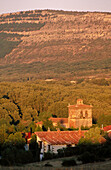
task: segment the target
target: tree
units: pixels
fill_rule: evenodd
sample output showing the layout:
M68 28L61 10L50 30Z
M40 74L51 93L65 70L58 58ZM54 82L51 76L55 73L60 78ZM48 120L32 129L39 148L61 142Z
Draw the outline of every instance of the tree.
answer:
M32 135L32 138L29 145L29 148L33 155L35 161L39 161L40 157L40 149L39 149L36 137L36 135Z
M102 138L101 133L101 132L100 128L96 127L95 128L91 128L88 132L85 133L84 138L83 137L79 140L79 144L99 144L101 140L101 136Z
M43 131L43 129L38 125L35 129L35 131Z
M48 128L53 131L53 130L57 130L56 129L53 125L52 121L48 119L47 119L43 121L43 130L46 130L44 131L48 130Z
M8 137L8 136L7 132L6 134L7 128L6 124L2 125L0 127L0 145L4 145L3 144Z
M107 80L103 79L93 79L91 82L100 86L109 86L109 82Z
M36 125L33 121L29 124L28 128L28 132L35 132Z
M25 140L22 136L21 132L17 132L14 134L10 134L9 136L5 141L5 145L8 146L12 145L22 148L20 147L24 147L25 141Z
M56 102L52 104L49 108L49 111L58 117L68 117L68 111L67 107L68 103L67 102L63 102L59 101L60 102Z
M10 147L6 147L2 153L2 157L1 161L2 165L6 165L4 166L8 165L9 166L19 164L23 164L33 162L33 156L31 152L32 151L26 151L20 148L19 149L14 146Z
M16 130L19 132L24 132L26 127L25 128L25 124L21 121L20 120L19 124L16 125Z
M51 117L51 113L49 112L41 112L39 116L39 121L42 121L46 120Z
M97 122L97 124L101 127L103 123L103 126L107 126L111 124L111 115L107 115L101 114L98 119Z
M8 134L15 133L16 132L15 127L14 125L9 125L7 128L7 132Z

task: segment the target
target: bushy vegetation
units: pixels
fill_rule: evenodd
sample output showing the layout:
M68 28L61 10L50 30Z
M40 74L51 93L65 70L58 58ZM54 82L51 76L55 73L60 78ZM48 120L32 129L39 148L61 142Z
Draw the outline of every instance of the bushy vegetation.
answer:
M68 167L77 165L75 159L65 159L64 161L63 159L62 166L64 166Z
M6 31L10 30L11 31L19 31L17 32L22 31L28 31L41 30L39 29L45 25L45 23L39 23L41 22L37 23L11 23L7 24L9 23L1 24L0 25L0 31L4 31L2 30Z
M82 138L79 140L79 144L93 144L91 143L96 144L102 143L101 142L101 137L102 139L101 132L100 128L96 127L95 128L91 128L88 130L89 131L84 134L84 138Z
M45 154L44 152L44 156L43 160L50 160L56 158L58 158L58 155L51 152L46 152Z
M108 158L111 159L111 139L108 139L110 140L106 142L106 143L98 145L99 144L84 144L86 145L82 144L84 145L81 144L77 146L77 150L76 154L79 155L78 158L79 161L83 161L81 162L84 163L97 162L104 161Z
M45 164L44 167L53 167L49 162Z
M18 80L23 79L21 78L26 79L30 78L31 80L42 79L53 78L65 80L64 79L70 80L77 77L79 80L79 78L90 77L95 77L97 74L97 77L103 77L103 79L106 75L110 75L111 59L110 57L106 58L111 55L111 50L109 45L111 42L110 40L104 40L98 39L91 42L88 48L91 49L87 52L83 50L77 54L76 53L73 57L72 51L68 51L66 50L62 51L62 55L59 51L58 49L55 55L55 53L48 54L42 53L44 54L33 54L31 53L27 54L27 58L33 59L34 57L54 59L53 61L44 62L40 61L41 62L35 62L28 64L22 64L24 63L19 64L17 59L15 64L7 65L0 66L1 74L1 80ZM10 53L12 49L16 47L21 41L9 41L6 39L1 39L1 43L2 49L0 52L0 58L4 57L7 53ZM61 46L64 42L64 41L55 42L57 41L50 42L50 41L42 44L42 45L37 44L39 45L32 44L31 49L34 51L37 47L38 51L45 48L46 48L51 45L53 49L54 46ZM69 43L75 46L77 43L78 49L83 44L78 40L74 40L74 42L65 42L65 43L66 47ZM103 85L108 85L106 80L100 80L94 79L96 80L91 81L96 84ZM100 45L102 49L103 50L100 50L96 49L95 45L96 43ZM66 62L63 58L63 61L56 60L56 57L60 59L63 55L66 59ZM19 56L19 59L23 61L26 59L26 56ZM73 60L80 58L80 62L79 60L75 61ZM24 50L27 51L27 49L25 49L30 47L25 47ZM8 58L8 59L10 63L11 58Z
M3 58L8 54L17 46L18 46L21 41L21 39L19 39L23 36L22 35L14 34L0 33L0 58Z
M97 161L98 163L98 161L102 161L106 160L100 157L96 157L98 156L93 153L91 153L87 151L85 152L84 153L77 158L79 159L77 160L82 161L83 165L85 163L92 163Z
M0 161L0 165L3 165L8 166L24 164L29 163L36 161L39 161L40 149L39 151L38 145L36 141L36 137L34 136L33 135L29 145L30 150L29 151L25 151L24 147L26 142L25 138L24 137L21 132L16 132L12 131L14 132L10 134L7 133L7 136L4 135L6 134L5 130L1 137L0 135L0 154L2 157ZM2 139L4 139L4 141L1 140Z
M110 59L106 59L99 61L99 65L96 61L87 61L81 62L83 61L77 62L72 62L71 64L67 62L47 62L49 63L36 62L29 64L17 64L17 63L13 65L13 64L1 66L0 65L1 75L0 81L4 80L7 81L11 80L13 81L24 80L28 80L28 79L32 80L41 79L45 79L52 78L62 80L71 80L77 77L77 79L80 79L85 77L87 78L93 76L91 77L96 77L94 76L98 75L98 78L101 77L105 78L107 74L110 74L110 67L111 59L109 58ZM6 51L3 50L1 56L2 58L6 53ZM96 81L92 83L99 84L100 84L99 81ZM101 82L101 86L103 84L105 84L105 82ZM23 60L23 58L20 59ZM10 50L9 48L8 50Z
M11 148L7 148L3 151L2 155L2 159L0 160L0 164L6 166L18 165L23 164L29 163L33 162L33 156L31 152L32 151L26 151L22 149L18 149L13 147Z

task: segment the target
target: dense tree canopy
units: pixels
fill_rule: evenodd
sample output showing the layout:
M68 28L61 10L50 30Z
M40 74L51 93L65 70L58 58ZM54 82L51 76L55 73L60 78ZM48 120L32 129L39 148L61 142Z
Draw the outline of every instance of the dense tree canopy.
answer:
M40 80L33 82L29 81L25 82L1 82L0 85L0 126L6 126L5 131L6 133L10 134L13 132L20 131L24 132L24 131L28 132L32 127L33 131L36 129L35 123L39 121L43 121L47 120L50 116L63 117L68 117L68 107L67 109L68 104L76 104L76 100L79 98L83 99L85 104L89 104L93 105L93 120L98 123L99 126L104 125L109 125L111 117L111 81L102 79L98 81L94 79L95 80L83 80L77 83L78 84L73 84L69 81L54 81L48 82Z

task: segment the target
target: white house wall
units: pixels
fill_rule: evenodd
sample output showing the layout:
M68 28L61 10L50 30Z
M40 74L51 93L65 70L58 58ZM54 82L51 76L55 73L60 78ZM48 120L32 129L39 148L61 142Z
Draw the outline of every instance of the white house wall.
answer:
M59 152L56 150L60 149L65 148L68 146L66 145L52 145L48 144L49 143L46 144L45 142L43 148L44 148L44 152L49 152L48 148L49 150L49 145L50 145L50 152L52 152L56 154L57 153ZM72 145L72 147L76 146L74 145L76 144Z
M67 145L51 145L51 151L54 153L58 153L57 150L60 149L67 147Z

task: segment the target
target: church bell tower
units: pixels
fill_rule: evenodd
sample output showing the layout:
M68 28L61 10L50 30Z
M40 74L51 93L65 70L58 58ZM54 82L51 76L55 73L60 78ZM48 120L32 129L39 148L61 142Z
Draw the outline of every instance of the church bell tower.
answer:
M77 104L75 105L69 105L68 108L69 113L68 122L68 127L71 128L71 127L76 128L81 128L81 126L86 127L91 127L92 125L92 105L86 105L84 104L82 99L78 99L77 102Z

